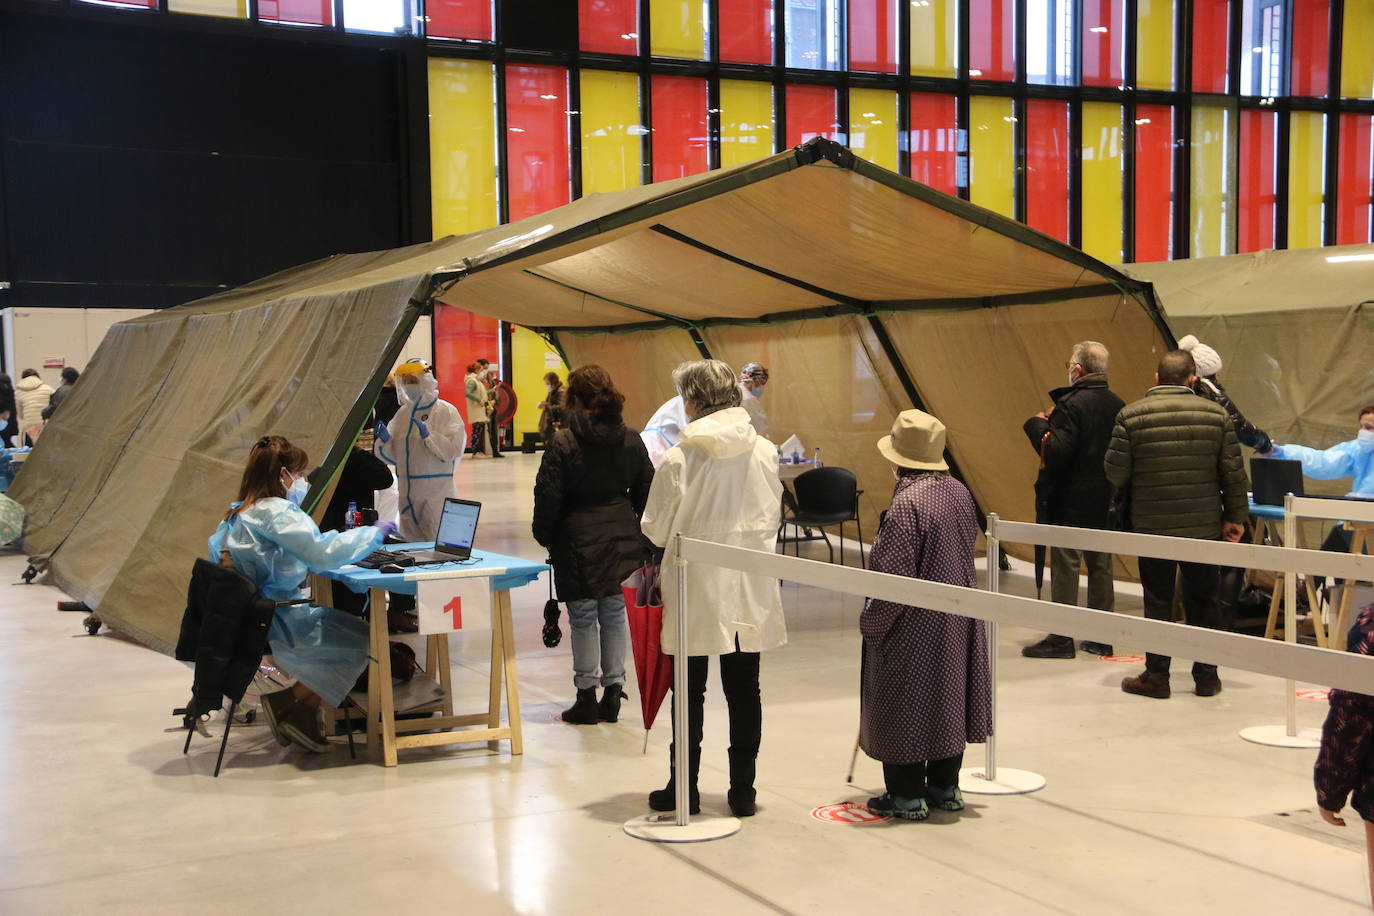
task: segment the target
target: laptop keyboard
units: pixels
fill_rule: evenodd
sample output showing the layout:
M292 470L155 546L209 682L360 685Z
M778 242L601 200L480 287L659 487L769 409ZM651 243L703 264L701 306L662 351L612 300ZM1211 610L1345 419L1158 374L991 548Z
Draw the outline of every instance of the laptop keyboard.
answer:
M369 569L378 569L384 565L393 564L404 566L410 566L415 564L415 559L411 554L382 550L377 550L356 562L357 566Z

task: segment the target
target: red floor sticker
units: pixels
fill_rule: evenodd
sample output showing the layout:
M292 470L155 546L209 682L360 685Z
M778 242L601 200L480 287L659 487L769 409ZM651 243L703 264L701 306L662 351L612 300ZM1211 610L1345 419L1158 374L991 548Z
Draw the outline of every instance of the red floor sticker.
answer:
M868 825L886 822L889 818L873 813L861 805L846 802L846 803L827 805L818 807L812 810L811 817L824 822L851 825Z
M1117 655L1103 656L1099 657L1101 661L1117 663L1141 663L1145 661L1144 656L1133 654L1119 654Z
M1326 702L1329 698L1329 689L1302 689L1296 691L1296 696L1300 699L1318 702Z

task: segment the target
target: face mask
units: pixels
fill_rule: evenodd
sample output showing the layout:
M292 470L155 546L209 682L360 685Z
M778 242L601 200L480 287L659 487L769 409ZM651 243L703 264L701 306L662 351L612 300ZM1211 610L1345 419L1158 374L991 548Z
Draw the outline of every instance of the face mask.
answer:
M309 483L303 478L295 478L287 491L285 498L297 506L301 506L309 489Z
M1357 441L1357 446L1361 451L1366 452L1374 451L1374 430L1362 429L1358 432Z

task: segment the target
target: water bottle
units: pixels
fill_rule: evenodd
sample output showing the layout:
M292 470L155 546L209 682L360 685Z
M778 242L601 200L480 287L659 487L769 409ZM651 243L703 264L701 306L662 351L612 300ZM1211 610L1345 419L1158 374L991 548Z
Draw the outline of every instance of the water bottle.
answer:
M344 520L345 529L350 530L359 526L361 516L356 503L351 501L348 504Z
M821 452L821 448L817 447L814 449L813 464L814 469L822 467Z

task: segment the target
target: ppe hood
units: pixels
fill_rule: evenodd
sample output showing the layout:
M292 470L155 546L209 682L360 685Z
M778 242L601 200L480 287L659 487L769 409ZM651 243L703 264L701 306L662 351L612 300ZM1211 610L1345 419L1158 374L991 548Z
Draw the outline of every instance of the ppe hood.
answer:
M708 452L713 458L722 459L732 458L747 453L753 449L758 436L750 422L748 413L743 407L733 407L710 414L688 424L682 431L681 446L685 448L697 448Z

